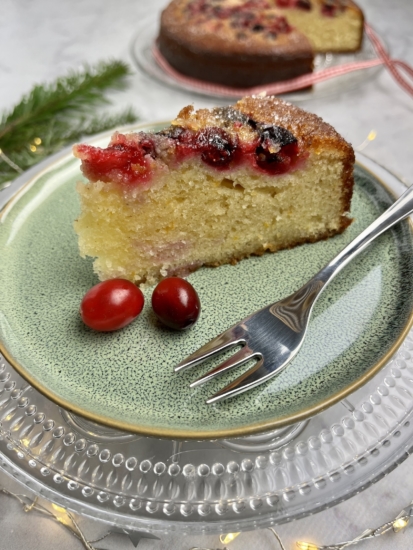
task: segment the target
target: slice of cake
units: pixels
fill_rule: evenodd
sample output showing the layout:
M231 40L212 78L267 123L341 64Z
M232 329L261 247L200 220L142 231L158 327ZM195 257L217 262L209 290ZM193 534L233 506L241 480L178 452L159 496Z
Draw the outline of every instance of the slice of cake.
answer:
M158 41L159 50L168 63L182 74L198 79L234 87L246 88L289 79L312 72L314 52L350 52L360 50L363 34L363 12L350 0L173 0L162 13Z
M316 116L273 97L247 97L230 107L195 110L191 106L185 107L167 129L157 133L114 134L108 147L103 149L81 144L74 147L74 155L82 160L82 170L89 182L77 184L81 202L81 215L75 223L81 255L95 257L94 268L101 279L121 277L137 282L153 283L167 275L185 275L203 265L212 266L236 262L252 254L257 255L327 238L343 231L351 221L348 215L353 185L354 154L350 145L329 125Z

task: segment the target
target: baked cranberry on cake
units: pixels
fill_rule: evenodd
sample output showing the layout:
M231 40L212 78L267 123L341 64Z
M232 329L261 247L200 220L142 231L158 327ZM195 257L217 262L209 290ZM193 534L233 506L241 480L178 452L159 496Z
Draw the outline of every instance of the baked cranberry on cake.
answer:
M115 133L108 147L104 149L82 144L74 146L74 155L82 161L82 171L88 181L77 186L81 201L81 215L75 223L81 255L95 257L94 268L101 280L120 277L139 283L153 283L166 276L187 274L203 265L214 266L236 262L253 254L257 255L327 238L343 231L351 221L348 215L353 184L354 153L350 145L330 126L316 116L273 97L246 97L230 107L194 110L192 106L184 107L169 127L159 132Z

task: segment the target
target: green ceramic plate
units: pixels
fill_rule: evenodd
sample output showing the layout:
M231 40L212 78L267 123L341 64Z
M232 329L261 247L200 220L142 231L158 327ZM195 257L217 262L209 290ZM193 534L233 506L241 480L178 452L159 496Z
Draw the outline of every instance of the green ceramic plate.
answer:
M19 372L35 387L63 407L98 422L125 430L154 436L198 439L236 436L272 429L312 415L340 399L364 383L387 361L400 345L412 322L413 298L413 239L410 221L405 221L381 237L339 274L316 304L306 340L298 357L274 380L231 400L208 406L204 400L247 367L243 367L202 387L189 389L189 382L211 367L211 363L179 375L173 373L174 365L214 336L250 313L289 294L303 284L393 202L403 186L386 171L364 158L357 164L352 213L355 221L344 234L325 241L242 261L235 266L201 269L188 278L200 294L202 314L194 328L186 332L172 332L158 325L150 308L151 289L146 290L146 305L140 317L125 329L112 333L96 333L84 327L77 312L83 295L97 280L90 261L80 258L72 225L80 210L74 184L80 179L79 164L68 151L27 181L20 179L21 190L3 209L0 224L0 336L2 351ZM105 136L94 141L104 146L109 139Z

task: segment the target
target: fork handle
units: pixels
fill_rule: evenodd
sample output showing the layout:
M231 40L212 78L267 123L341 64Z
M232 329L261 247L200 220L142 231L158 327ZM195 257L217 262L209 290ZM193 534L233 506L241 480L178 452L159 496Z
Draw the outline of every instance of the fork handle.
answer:
M413 184L400 197L397 201L382 214L369 226L352 241L332 260L313 277L311 281L316 282L322 282L319 294L335 276L356 256L362 251L377 237L413 212Z

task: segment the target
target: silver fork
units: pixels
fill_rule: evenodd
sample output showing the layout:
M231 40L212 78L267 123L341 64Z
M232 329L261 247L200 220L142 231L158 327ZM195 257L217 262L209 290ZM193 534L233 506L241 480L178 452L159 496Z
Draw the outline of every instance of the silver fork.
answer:
M377 237L413 212L413 186L411 186L398 200L348 245L331 261L303 286L291 295L250 315L203 346L176 366L174 370L178 372L199 364L231 347L240 345L243 347L229 358L190 384L190 388L204 383L225 372L256 358L258 362L246 372L207 400L208 404L232 397L255 387L280 373L291 361L296 356L302 345L313 307L318 298L337 273L372 242Z

